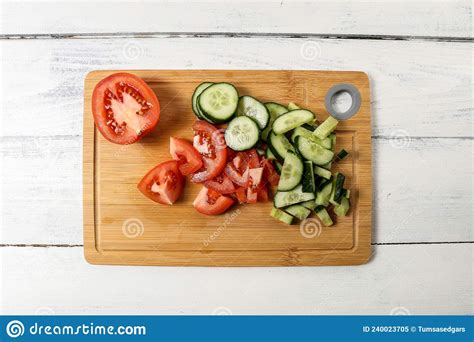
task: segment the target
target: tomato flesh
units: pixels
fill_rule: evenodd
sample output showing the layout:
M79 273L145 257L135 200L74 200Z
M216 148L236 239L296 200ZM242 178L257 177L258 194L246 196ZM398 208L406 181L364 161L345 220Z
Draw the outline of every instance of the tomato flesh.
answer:
M107 77L99 82L94 89L92 96L92 110L96 126L105 139L117 144L131 144L139 140L154 129L160 118L160 104L153 90L140 78L134 75L127 73L116 73Z
M228 194L235 193L236 190L234 185L232 181L226 176L221 174L213 179L208 181L204 182L204 186L208 188L218 192L221 194Z
M142 179L138 185L138 188L145 196L154 201L163 204L172 204L177 201L183 192L184 184L184 179L179 170L178 161L173 160L165 162L159 164L149 171Z
M220 174L225 167L227 156L227 148L224 137L223 132L207 122L199 120L194 123L193 128L195 135L193 141L193 146L201 155L203 163L203 167L192 176L191 180L197 183L201 183L214 178Z
M170 137L170 153L174 160L178 161L180 173L184 176L186 176L198 170L202 167L202 161L201 156L197 150L193 147L191 143L183 139L178 138Z
M231 207L234 202L232 198L228 197L210 189L203 187L197 196L193 203L193 205L196 209L199 212L206 215L218 215L223 213Z

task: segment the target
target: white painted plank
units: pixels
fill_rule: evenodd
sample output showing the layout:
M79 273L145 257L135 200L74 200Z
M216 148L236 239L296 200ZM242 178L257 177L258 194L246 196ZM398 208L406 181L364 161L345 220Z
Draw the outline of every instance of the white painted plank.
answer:
M231 32L288 33L383 35L471 37L471 4L469 0L441 1L410 1L406 0L373 2L367 1L316 1L310 2L273 0L269 1L204 1L200 2L178 1L79 1L75 0L63 1L9 1L3 0L1 34L98 33L125 32Z
M473 264L472 244L457 245L424 245L376 246L374 258L369 264L353 267L249 268L214 268L91 266L84 261L81 248L0 248L0 257L3 267L3 289L0 306L1 314L33 314L37 313L78 314L211 314L217 310L238 314L359 314L473 314L472 270Z
M403 242L471 241L473 223L472 200L472 160L473 140L461 139L433 139L395 140L373 139L373 166L374 192L373 220L374 234L373 241L378 243ZM0 237L0 244L82 244L82 230L81 137L69 138L17 138L0 138L0 152L3 174L1 178L3 199L1 210L3 237Z
M262 38L239 38L233 39L211 38L147 38L143 39L27 40L1 41L2 63L3 99L2 103L3 136L78 135L82 132L83 81L87 72L96 69L308 69L335 70L362 70L370 75L372 93L373 134L388 136L395 134L401 129L413 136L472 136L472 45L465 43L348 40L325 40Z

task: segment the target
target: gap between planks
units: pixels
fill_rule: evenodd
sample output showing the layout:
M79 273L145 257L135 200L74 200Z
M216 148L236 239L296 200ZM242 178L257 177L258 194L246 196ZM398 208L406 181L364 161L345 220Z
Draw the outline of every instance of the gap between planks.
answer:
M118 32L112 33L73 33L51 34L0 34L0 40L57 39L105 39L128 38L271 38L300 39L304 38L327 39L367 40L383 40L406 41L421 41L444 42L461 42L470 43L474 42L474 38L468 37L432 36L415 36L393 35L378 35L356 34L330 34L296 33L269 33L247 32Z
M77 248L81 248L85 245L81 244L0 244L0 248L7 248L11 247L18 248ZM410 245L433 245L456 244L474 244L474 241L439 241L435 242L407 242L371 243L372 246L389 246Z

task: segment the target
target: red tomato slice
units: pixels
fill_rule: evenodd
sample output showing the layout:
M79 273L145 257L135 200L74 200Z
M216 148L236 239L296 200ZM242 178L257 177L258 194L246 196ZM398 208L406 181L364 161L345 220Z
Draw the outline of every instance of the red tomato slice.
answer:
M264 177L267 181L269 183L273 186L277 186L279 182L279 178L280 178L278 174L275 170L273 165L271 161L267 159L263 158L261 161L261 165L263 166L264 170Z
M201 154L203 163L203 168L192 176L191 180L197 183L201 183L214 178L221 173L225 166L227 157L227 145L226 147L223 131L204 121L199 120L194 123L193 128L195 135L193 141L194 148Z
M258 193L251 188L249 187L247 190L247 203L248 203L252 204L257 202L258 197Z
M127 73L115 73L100 81L93 90L92 99L92 110L96 126L105 139L113 143L120 144L131 144L139 140L154 129L160 118L160 104L153 90L140 78L134 75Z
M232 181L233 182L241 187L247 187L249 179L248 174L248 168L242 173L239 172L235 166L233 162L226 164L224 171L225 173Z
M257 200L261 202L267 202L269 199L268 189L267 186L262 186L257 192Z
M202 161L201 156L197 150L193 147L191 143L183 139L178 138L170 137L170 153L173 159L177 160L179 165L179 169L183 176L186 176L198 170L202 167Z
M237 199L240 204L245 203L246 203L247 199L247 189L244 187L240 187L236 189L236 195Z
M232 198L228 197L210 189L203 187L194 201L193 205L197 211L203 214L210 215L218 215L223 213L231 207L234 202Z
M163 204L172 204L181 196L184 186L184 179L179 170L179 166L177 161L171 160L159 164L148 172L143 178L138 185L138 189L147 197L156 202Z
M255 149L252 149L246 152L248 157L248 167L251 168L255 168L259 167L259 158L257 153Z
M232 181L226 176L222 174L212 179L207 181L203 183L206 188L211 189L220 193L221 194L228 194L235 193L236 190L234 185Z

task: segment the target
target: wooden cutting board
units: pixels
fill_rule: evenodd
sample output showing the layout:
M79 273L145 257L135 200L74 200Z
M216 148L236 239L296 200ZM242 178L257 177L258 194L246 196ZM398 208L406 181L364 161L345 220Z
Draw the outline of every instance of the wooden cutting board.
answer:
M371 254L371 213L372 203L370 88L367 74L360 72L221 70L135 70L131 72L144 79L156 93L161 103L161 119L155 130L139 142L126 147L107 142L95 128L91 111L91 97L94 86L102 79L115 71L95 71L88 74L85 81L83 159L84 249L86 260L93 264L208 266L272 266L355 265L367 262ZM362 105L357 115L339 124L337 132L337 150L343 147L350 153L349 157L338 163L334 169L347 175L345 187L350 188L352 207L347 217L340 218L333 215L335 226L323 228L316 218L288 226L270 217L272 202L236 206L224 215L214 217L201 215L194 210L192 202L201 186L187 182L182 198L172 206L159 205L146 198L137 190L136 185L145 173L157 164L169 159L169 136L192 139L192 124L196 120L191 108L191 97L195 87L203 81L217 82L222 81L233 83L241 94L250 94L263 102L272 101L286 105L291 101L314 112L320 122L328 116L324 106L324 96L333 85L340 83L351 83L359 89L362 99Z

